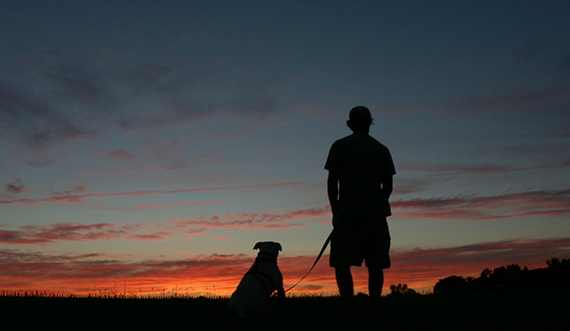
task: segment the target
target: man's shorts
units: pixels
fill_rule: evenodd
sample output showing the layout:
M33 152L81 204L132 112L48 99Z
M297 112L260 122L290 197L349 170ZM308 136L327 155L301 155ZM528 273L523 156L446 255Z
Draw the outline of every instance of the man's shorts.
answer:
M360 220L352 222L348 219L343 220L342 224L335 225L331 241L330 267L358 266L362 266L362 262L365 261L366 266L370 268L380 268L385 269L390 268L391 264L389 253L391 241L388 225L385 217L363 222Z

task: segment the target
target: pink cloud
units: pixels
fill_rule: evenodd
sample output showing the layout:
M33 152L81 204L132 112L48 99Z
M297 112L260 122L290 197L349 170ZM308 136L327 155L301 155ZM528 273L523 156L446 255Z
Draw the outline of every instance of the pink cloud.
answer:
M432 165L428 164L412 165L404 165L399 167L400 170L419 171L437 173L430 176L446 176L462 174L477 174L477 175L519 172L546 169L556 169L570 167L570 160L566 160L564 161L558 161L553 163L549 163L526 167L506 166L502 166L490 164L467 165L463 164L454 164Z
M25 185L23 185L23 180L20 178L16 178L10 183L5 184L5 192L12 194L19 194L23 193L27 191L27 189Z
M135 205L134 208L146 209L151 208L162 208L167 207L188 206L202 205L211 204L218 204L231 202L231 200L227 200L223 201L207 201L203 202L183 203L170 204L150 205Z
M108 155L113 158L127 161L131 161L135 159L133 155L127 151L123 149L116 149L111 151L110 152L109 150Z
M93 174L120 174L133 172L138 173L143 173L150 172L150 170L144 170L139 168L131 167L133 168L128 168L116 170L93 170L88 172L88 173Z
M261 213L248 213L226 214L222 217L214 215L209 217L202 216L186 220L171 221L170 223L182 227L191 227L198 226L210 228L221 228L232 229L236 228L259 229L277 229L300 228L307 227L304 224L290 223L299 220L329 216L330 212L328 207L317 207L308 209L273 212Z
M438 198L399 200L392 201L391 205L394 210L394 217L426 218L437 219L482 220L486 220L522 216L545 215L556 217L564 217L570 215L570 190L542 190L540 191L531 191L520 193L513 193L496 196L458 196L451 198Z
M155 172L160 172L173 171L183 169L187 169L192 167L192 165L185 164L177 164L170 166L160 166L149 168L133 167L121 169L113 170L91 170L86 172L86 174L121 174L130 173L143 174Z
M86 187L84 184L80 184L68 190L63 191L59 192L51 191L52 196L57 197L67 197L75 194L82 193L86 191Z
M0 244L15 245L40 245L45 246L54 245L66 241L80 242L93 241L129 240L142 241L156 241L165 240L170 237L179 235L187 236L183 239L191 239L195 236L201 235L213 228L234 229L239 228L256 230L277 229L306 228L305 224L295 223L295 221L328 216L330 212L328 207L261 213L248 213L226 214L221 218L217 216L212 216L208 218L201 216L192 219L171 221L157 228L153 228L144 224L130 225L117 225L109 223L90 224L62 223L47 225L28 225L20 226L15 229L0 228ZM225 237L218 237L217 241Z
M148 190L111 193L70 194L57 194L47 198L31 199L0 200L0 204L12 204L21 203L32 204L44 202L54 202L75 203L92 198L104 198L126 196L160 195L165 194L196 192L219 191L245 189L267 188L297 185L303 183L301 182L288 182L284 183L276 183L253 185L227 186L227 187L200 188L192 189L166 190Z
M109 223L93 224L59 223L45 226L31 225L17 227L19 230L0 230L0 244L4 244L17 245L21 244L46 246L56 244L63 241L73 241L77 242L94 241L105 241L122 239L142 241L155 241L166 240L167 237L174 235L174 233L167 231L151 229L144 225L131 225L117 226Z

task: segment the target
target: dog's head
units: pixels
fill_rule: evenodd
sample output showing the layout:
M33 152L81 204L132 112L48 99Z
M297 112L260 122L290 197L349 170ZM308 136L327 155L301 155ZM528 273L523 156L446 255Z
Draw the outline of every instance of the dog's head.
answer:
M275 257L277 257L282 248L281 244L277 242L260 242L256 243L253 249L258 249L261 251L257 254L269 254Z

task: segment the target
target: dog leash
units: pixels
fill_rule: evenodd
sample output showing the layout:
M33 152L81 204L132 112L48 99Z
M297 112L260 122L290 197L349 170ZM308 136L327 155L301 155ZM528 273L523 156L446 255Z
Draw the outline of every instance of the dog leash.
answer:
M285 290L284 292L288 292L289 291L299 284L299 283L306 278L316 265L322 256L330 241L331 241L334 230L334 228L329 235L321 249L320 253L319 254L314 262L312 266L306 274L296 283L292 286Z

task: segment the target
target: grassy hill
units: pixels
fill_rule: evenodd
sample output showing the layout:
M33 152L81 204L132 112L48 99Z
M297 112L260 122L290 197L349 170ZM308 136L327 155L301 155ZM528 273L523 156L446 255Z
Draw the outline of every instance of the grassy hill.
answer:
M339 297L304 297L287 299L287 311L282 315L273 315L256 320L241 322L233 318L227 307L227 299L187 298L167 298L157 299L14 297L0 297L0 311L2 330L37 330L51 328L59 330L200 330L235 329L236 325L251 330L271 329L286 330L345 330L349 325L341 323L337 318L340 306ZM366 311L368 298L362 294L357 297L357 303L362 312L353 327L393 330L416 330L431 327L441 330L464 330L534 328L544 330L567 330L567 316L570 306L570 291L522 291L509 293L479 293L433 294L393 297L385 297L382 301L382 313L367 317Z

